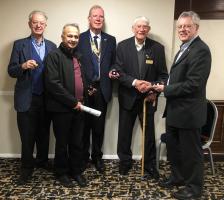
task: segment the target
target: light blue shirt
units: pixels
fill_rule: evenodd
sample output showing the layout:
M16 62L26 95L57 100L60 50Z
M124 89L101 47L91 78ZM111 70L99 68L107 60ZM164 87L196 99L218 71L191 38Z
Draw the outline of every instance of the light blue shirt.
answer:
M37 41L35 37L31 36L32 43L37 53L40 57L42 61L43 61L45 54L45 43L44 38L39 44Z

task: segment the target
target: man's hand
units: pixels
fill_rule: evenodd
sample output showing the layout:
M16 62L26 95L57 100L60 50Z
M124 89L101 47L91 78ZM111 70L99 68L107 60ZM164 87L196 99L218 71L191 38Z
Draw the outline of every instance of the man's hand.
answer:
M81 109L81 107L82 103L80 102L78 102L76 106L74 108L75 110L80 111Z
M163 92L164 90L164 85L162 84L156 84L152 86L153 89L158 92Z
M153 106L155 102L157 97L156 93L150 92L147 97L146 97L148 102L152 102L153 104Z
M97 89L92 86L89 86L88 89L88 95L90 96L94 95L97 91Z
M34 68L38 67L38 65L36 61L34 60L27 60L26 62L22 64L22 69L26 70L27 69L36 69Z
M117 70L113 69L109 72L109 78L112 79L118 79L120 76L119 72Z
M148 91L152 88L152 84L151 83L144 80L136 80L135 84L135 88L141 93L144 93Z

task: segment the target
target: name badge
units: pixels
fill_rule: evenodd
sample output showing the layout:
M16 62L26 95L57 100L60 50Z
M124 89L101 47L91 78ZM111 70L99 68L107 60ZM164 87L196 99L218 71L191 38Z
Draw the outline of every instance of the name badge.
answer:
M153 64L153 60L149 59L146 59L146 64Z

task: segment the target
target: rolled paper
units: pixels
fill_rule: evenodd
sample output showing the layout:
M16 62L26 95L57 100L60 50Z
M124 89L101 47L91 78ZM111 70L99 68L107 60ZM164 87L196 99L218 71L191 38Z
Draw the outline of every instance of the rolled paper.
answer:
M99 117L101 115L101 111L91 108L87 106L81 105L81 110L95 116Z

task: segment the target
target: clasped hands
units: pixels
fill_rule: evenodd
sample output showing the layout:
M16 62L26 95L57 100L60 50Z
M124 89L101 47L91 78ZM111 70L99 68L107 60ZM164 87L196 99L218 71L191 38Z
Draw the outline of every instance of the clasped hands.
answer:
M140 93L144 93L150 91L148 90L152 89L152 84L150 82L143 80L136 80L135 83L135 87Z

